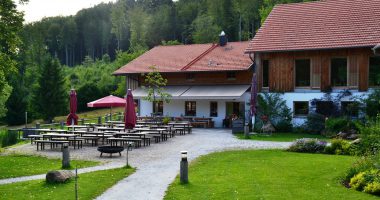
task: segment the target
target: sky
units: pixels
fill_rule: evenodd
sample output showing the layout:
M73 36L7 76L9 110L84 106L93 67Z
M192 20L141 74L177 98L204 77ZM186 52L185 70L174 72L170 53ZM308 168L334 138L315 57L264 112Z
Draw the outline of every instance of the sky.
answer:
M24 11L25 15L24 18L26 23L32 22L40 20L44 17L59 16L67 16L76 14L80 10L84 8L88 8L98 4L102 2L114 2L117 0L29 0L28 4L22 5L18 4L18 11ZM17 2L18 3L18 0L14 0Z

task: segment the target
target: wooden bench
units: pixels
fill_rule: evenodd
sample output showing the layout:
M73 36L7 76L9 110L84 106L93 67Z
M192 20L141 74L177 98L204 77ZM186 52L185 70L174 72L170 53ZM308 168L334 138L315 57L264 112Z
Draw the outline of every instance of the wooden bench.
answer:
M60 144L62 149L64 144L69 144L69 141L65 141L53 140L36 140L34 141L37 145L37 151L39 150L39 146L41 146L41 150L44 150L45 148L45 144L50 144L51 149L52 149Z
M28 135L28 137L31 141L31 143L32 145L35 140L40 140L44 137L41 135Z
M144 146L150 146L151 141L151 137L146 137L148 136L143 137L137 136L123 136L120 138L128 138L133 139L133 138L137 139L141 139L143 142Z
M68 142L69 140L69 145L75 146L74 147L75 150L77 146L79 148L77 149L82 148L83 148L83 139L82 139L76 138L78 139L69 139Z
M92 137L86 136L85 137L81 136L83 137L78 137L78 139L84 140L85 145L86 144L89 144L91 140L91 146L97 146L98 144L98 140L99 142L100 137L96 136L90 136Z
M118 142L120 142L121 145L119 146L124 146L124 145L133 143L135 148L141 147L141 145L142 139L138 138L108 138L107 140L110 144L112 146L118 146Z

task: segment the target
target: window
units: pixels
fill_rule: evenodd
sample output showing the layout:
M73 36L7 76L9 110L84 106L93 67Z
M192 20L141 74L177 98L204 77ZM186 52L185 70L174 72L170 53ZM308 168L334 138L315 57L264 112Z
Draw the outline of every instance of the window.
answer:
M295 60L295 72L296 70L295 85L297 87L310 87L310 60L308 59L301 59L299 60Z
M236 72L227 72L227 74L226 75L228 80L236 80Z
M334 105L332 101L317 101L316 104L316 113L318 113L325 116L331 116L333 114L334 110Z
M194 101L186 101L185 104L185 116L196 116L196 102Z
M299 102L294 102L294 116L307 116L309 112L309 102L307 101L301 101Z
M371 57L369 63L369 76L368 80L369 82L369 86L375 87L379 87L380 85L380 56L376 57Z
M331 79L331 86L335 87L346 86L347 86L347 58L335 58L331 59L331 65L330 69Z
M194 81L195 75L194 73L189 73L187 74L186 75L186 80L189 81Z
M359 104L358 102L350 101L343 101L342 103L341 101L341 106L342 114L346 115L347 116L354 117L358 117L359 113Z
M163 114L163 101L156 101L158 102L153 102L153 111L154 115L158 116L162 116Z
M139 101L140 100L136 99L134 100L135 110L135 111L137 115L140 115L139 105Z
M217 102L210 102L210 117L217 117L218 115L218 111L217 113L218 107L218 106Z
M263 60L263 65L262 63L263 70L262 75L263 77L262 76L263 83L263 87L269 87L269 61L267 60Z

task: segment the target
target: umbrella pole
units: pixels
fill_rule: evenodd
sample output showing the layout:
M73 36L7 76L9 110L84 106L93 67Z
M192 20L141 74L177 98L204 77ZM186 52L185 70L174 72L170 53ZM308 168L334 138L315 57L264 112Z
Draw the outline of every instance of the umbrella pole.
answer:
M110 108L110 120L108 121L112 121L112 105Z

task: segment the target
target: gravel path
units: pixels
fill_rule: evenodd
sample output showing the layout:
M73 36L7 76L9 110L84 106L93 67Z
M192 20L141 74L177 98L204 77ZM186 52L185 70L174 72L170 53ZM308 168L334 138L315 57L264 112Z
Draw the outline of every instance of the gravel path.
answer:
M132 150L129 155L129 159L130 165L137 168L137 172L122 180L96 199L102 200L112 200L125 199L132 200L136 199L141 200L153 200L162 199L168 186L179 172L180 151L184 150L188 151L188 157L190 161L202 155L208 154L212 152L235 149L262 149L285 148L291 144L287 142L269 142L263 141L241 140L237 139L232 135L230 130L218 129L194 129L192 134L181 136L177 136L168 140L168 141L141 148ZM99 166L81 169L79 173L115 168L125 165L125 152L122 157L115 157L111 158L107 157L100 158L95 147L85 147L78 150L71 149L70 153L72 158L76 159L95 160L104 163ZM35 151L37 147L27 144L9 150L8 152L35 154L51 157L61 157L61 152L56 150ZM28 180L43 179L46 175L37 175L33 176L0 180L0 184L25 181Z

